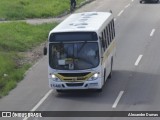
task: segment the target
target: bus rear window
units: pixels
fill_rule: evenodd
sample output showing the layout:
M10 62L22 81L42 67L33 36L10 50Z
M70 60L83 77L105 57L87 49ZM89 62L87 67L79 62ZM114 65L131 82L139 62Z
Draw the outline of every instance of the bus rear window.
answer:
M52 33L49 38L49 42L58 42L73 41L97 41L98 37L97 39L97 34L94 32L64 32L62 33Z

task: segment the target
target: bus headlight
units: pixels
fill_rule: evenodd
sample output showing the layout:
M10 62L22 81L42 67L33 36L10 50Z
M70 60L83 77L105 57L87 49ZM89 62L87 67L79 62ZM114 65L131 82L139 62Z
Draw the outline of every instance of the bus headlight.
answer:
M60 82L60 80L56 75L52 74L51 77L53 81Z
M90 80L95 80L100 76L98 75L100 74L97 73L93 74L93 76L88 80L92 81Z

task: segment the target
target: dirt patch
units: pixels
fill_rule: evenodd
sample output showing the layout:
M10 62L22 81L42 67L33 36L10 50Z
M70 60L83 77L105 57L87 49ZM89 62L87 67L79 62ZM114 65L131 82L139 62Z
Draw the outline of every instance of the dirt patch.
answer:
M43 49L46 44L46 42L45 42L41 44L40 45L35 47L35 48L30 50L26 52L22 52L18 54L24 57L24 59L22 59L19 61L17 62L19 62L18 65L19 66L21 66L25 64L29 64L33 65L34 64L44 56L43 53Z

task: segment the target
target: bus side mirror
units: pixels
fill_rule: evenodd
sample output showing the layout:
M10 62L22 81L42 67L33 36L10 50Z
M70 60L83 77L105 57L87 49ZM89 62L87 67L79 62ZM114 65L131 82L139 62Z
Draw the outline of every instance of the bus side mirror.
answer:
M105 44L103 39L101 38L103 37L99 37L100 41L101 41L101 45L103 49L105 48Z
M112 10L110 10L110 13L112 13Z
M47 55L47 49L46 45L43 49L43 54L46 55Z

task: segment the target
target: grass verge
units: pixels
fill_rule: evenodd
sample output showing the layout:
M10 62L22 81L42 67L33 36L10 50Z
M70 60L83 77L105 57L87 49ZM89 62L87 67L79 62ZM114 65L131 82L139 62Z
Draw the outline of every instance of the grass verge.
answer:
M39 18L54 17L63 13L67 11L69 11L70 5L70 0L36 0L15 0L13 1L9 0L1 0L0 3L0 19L11 20L23 19L28 18ZM81 4L79 3L86 1L84 0L77 0L77 5Z
M56 23L52 23L37 25L31 25L24 22L11 22L9 23L0 23L0 69L0 97L1 97L8 94L8 92L16 86L17 82L18 82L23 79L25 73L31 65L25 60L25 56L22 54L20 53L25 52L39 45L46 40L47 40L48 33L51 29L57 25Z

